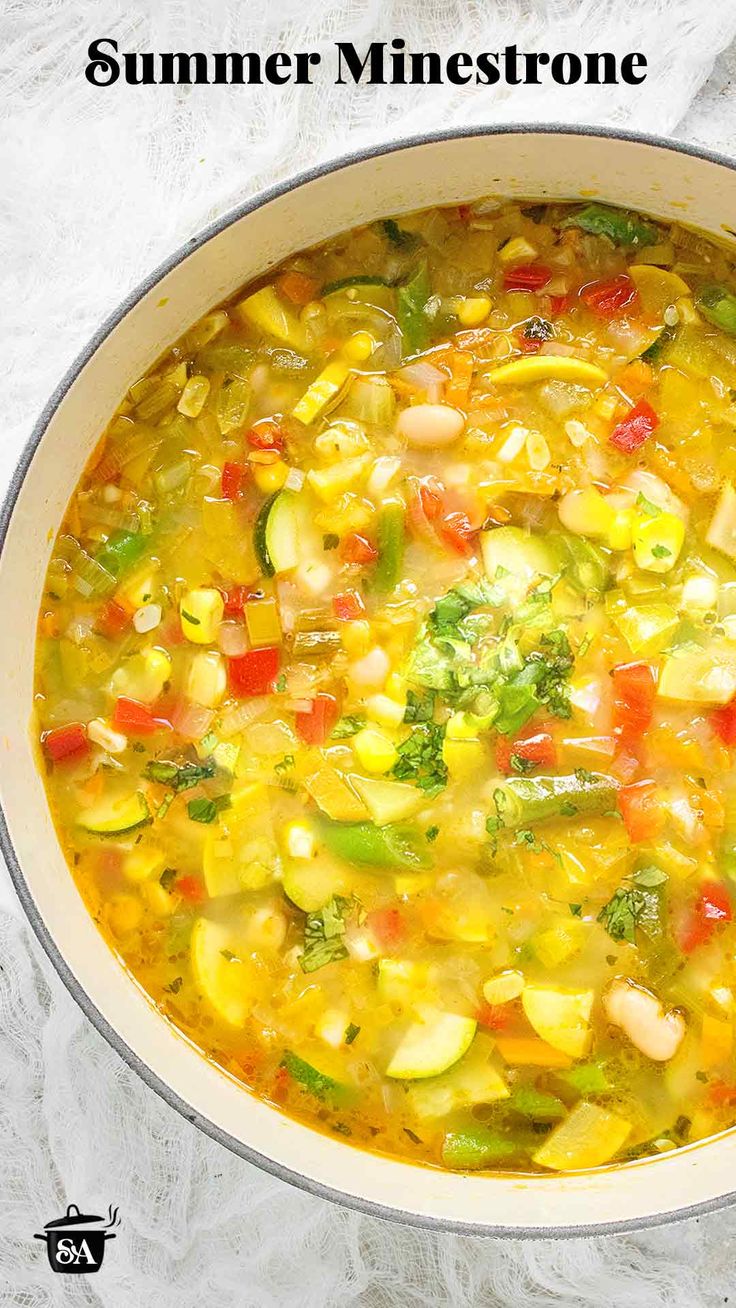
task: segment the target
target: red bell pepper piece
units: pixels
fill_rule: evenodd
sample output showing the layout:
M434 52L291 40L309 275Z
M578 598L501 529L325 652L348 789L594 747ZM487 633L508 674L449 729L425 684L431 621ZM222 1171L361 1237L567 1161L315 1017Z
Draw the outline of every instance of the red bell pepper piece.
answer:
M542 289L551 280L552 274L549 267L539 264L529 264L527 265L518 265L505 271L503 284L505 290L537 291Z
M569 308L571 300L570 296L566 294L557 296L550 296L550 317L557 318Z
M273 689L273 683L279 672L281 653L280 647L264 647L250 650L241 656L228 659L228 669L229 685L233 694L241 698L269 694Z
M472 524L466 512L459 510L447 514L442 520L439 526L439 533L444 542L457 553L465 557L470 557L474 552L473 540L478 530Z
M711 712L710 721L716 733L725 745L731 747L736 745L736 697L724 706Z
M333 597L332 604L333 612L340 621L352 621L358 619L365 611L365 606L361 597L356 590L348 590Z
M664 822L664 814L660 804L658 786L652 781L642 781L620 787L617 793L618 806L630 839L634 842L640 842L651 838L659 832Z
M356 533L351 533L344 538L341 545L340 553L343 561L352 564L369 564L375 562L378 558L378 550L364 537Z
M429 476L419 480L418 489L421 507L428 521L434 521L439 515L443 507L444 495L444 487L435 477Z
M110 639L114 639L120 636L130 624L131 614L114 599L110 599L103 604L98 613L95 624L97 631L102 635Z
M202 903L206 897L205 889L201 881L195 875L187 875L177 879L174 884L174 890L191 903Z
M222 497L234 501L241 497L248 470L246 465L238 462L226 461L223 467L221 478Z
M49 758L54 762L60 762L66 760L79 759L89 751L89 742L84 724L74 722L52 729L44 734L42 738L43 749Z
M512 741L500 737L496 746L496 762L499 770L507 775L529 771L538 766L555 767L557 760L556 747L552 736L547 732L539 732L532 736ZM518 760L518 766L515 766L513 760Z
M223 591L224 603L224 615L228 617L234 617L242 615L245 604L250 601L264 598L264 592L260 588L244 585L236 585Z
M622 452L629 454L638 450L644 442L659 425L659 416L646 399L640 399L630 410L626 416L614 429L609 437L609 442Z
M388 950L402 943L406 936L406 921L398 908L393 907L370 911L366 917L366 924L380 946Z
M702 887L695 901L689 908L677 931L678 943L683 952L688 953L711 940L717 926L731 921L733 917L731 898L722 882L710 881Z
M119 696L116 702L112 720L114 726L124 733L136 735L147 735L162 729L171 730L171 722L166 718L155 714L150 707L127 696Z
M614 730L624 745L629 746L636 743L651 724L656 694L656 679L652 667L643 661L614 666L612 674L614 701L613 718Z
M628 275L621 274L612 278L594 281L581 289L580 297L589 308L599 316L606 318L614 318L622 315L626 309L633 311L638 308L638 293L635 285Z
M295 723L297 734L306 745L317 746L322 745L330 736L340 716L340 707L335 697L331 694L319 692L313 700L309 711L298 711L295 716Z

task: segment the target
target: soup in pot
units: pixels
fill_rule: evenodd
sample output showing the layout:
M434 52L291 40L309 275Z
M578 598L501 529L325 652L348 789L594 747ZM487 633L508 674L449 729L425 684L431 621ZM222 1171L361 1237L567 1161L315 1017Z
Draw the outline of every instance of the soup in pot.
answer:
M572 1170L668 1151L736 1123L734 1036L736 841L736 282L728 253L695 233L602 205L511 204L485 201L375 222L299 255L198 322L126 395L81 478L54 546L38 621L35 722L51 809L75 882L111 947L165 1016L251 1092L316 1127L377 1151L451 1169Z

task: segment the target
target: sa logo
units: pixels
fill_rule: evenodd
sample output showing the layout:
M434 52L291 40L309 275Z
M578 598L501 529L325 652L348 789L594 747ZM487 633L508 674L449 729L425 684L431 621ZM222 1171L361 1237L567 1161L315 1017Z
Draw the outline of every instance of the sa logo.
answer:
M98 1215L82 1214L76 1205L70 1203L64 1216L45 1224L43 1233L35 1233L34 1237L46 1241L48 1259L53 1272L65 1274L90 1274L99 1271L103 1261L106 1241L115 1238L115 1233L110 1228L118 1224L118 1210L109 1207L107 1221Z

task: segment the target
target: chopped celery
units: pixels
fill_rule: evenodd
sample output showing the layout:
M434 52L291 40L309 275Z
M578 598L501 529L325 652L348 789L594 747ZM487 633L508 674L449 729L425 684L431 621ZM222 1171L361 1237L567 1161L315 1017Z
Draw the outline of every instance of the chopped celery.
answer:
M610 572L609 557L604 549L583 537L568 533L557 533L550 536L559 551L560 563L569 582L581 593L597 597L603 594L610 584Z
M62 536L59 540L59 550L62 557L68 561L72 568L74 588L85 598L100 597L110 594L116 587L116 576L98 560L91 558L72 536Z
M255 360L254 352L250 348L234 343L218 343L206 347L197 354L197 363L199 367L212 371L221 371L232 377L244 380L248 379Z
M251 393L250 382L241 378L237 377L224 382L218 394L216 404L216 417L222 436L243 426L246 420L250 403Z
M136 562L145 551L147 543L146 537L141 534L122 531L117 531L111 535L103 547L95 557L97 562L110 573L118 578Z
M396 402L393 389L385 377L376 376L357 377L340 407L340 416L367 423L388 426L393 422Z
M430 337L430 321L427 311L431 290L426 262L423 262L410 280L397 290L397 316L403 339L403 353L405 357L421 352L427 347Z
M736 336L736 294L725 287L713 284L702 287L698 299L698 306L702 315L711 323L729 335Z
M486 1168L518 1152L518 1147L512 1139L481 1123L476 1123L464 1128L449 1131L445 1136L442 1148L442 1161L445 1166L460 1170L476 1170Z
M606 236L616 245L631 246L641 246L654 244L658 239L657 229L651 224L644 221L639 216L622 209L591 203L559 224L563 228L574 226L592 234Z
M509 1108L523 1116L536 1120L550 1122L564 1118L567 1111L563 1102L555 1095L537 1090L534 1086L520 1085L512 1094L509 1101Z
M559 1069L555 1074L555 1078L563 1083L582 1096L604 1093L611 1089L611 1084L602 1065L596 1062L580 1063L570 1069Z

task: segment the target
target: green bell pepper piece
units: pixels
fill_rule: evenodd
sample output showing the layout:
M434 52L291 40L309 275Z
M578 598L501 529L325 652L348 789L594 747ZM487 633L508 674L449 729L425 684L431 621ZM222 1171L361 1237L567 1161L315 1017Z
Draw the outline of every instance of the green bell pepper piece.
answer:
M147 538L141 533L134 533L118 531L112 534L95 557L97 562L117 578L137 561L145 551L147 544Z
M560 223L561 228L574 226L592 234L606 236L616 245L640 247L656 243L658 238L656 228L629 211L592 203Z
M401 577L405 542L405 511L403 503L399 501L389 501L380 510L377 517L376 542L379 553L373 576L373 588L380 593L387 593L394 589Z
M517 1147L513 1141L481 1123L469 1127L447 1132L442 1145L442 1161L445 1166L461 1170L472 1170L485 1168L517 1152Z
M493 793L500 825L514 829L561 816L573 816L579 813L598 814L615 811L617 784L613 778L601 774L585 773L579 770L576 774L550 777L513 777L500 784Z
M736 336L736 294L722 286L713 284L702 287L698 300L698 307L705 318L712 324L729 335Z
M431 292L426 262L422 263L411 279L397 290L397 319L402 333L404 357L420 352L428 346L430 335L430 322L426 311Z

